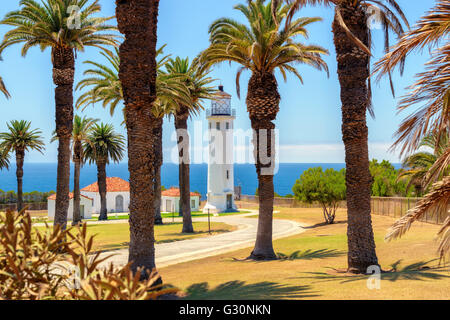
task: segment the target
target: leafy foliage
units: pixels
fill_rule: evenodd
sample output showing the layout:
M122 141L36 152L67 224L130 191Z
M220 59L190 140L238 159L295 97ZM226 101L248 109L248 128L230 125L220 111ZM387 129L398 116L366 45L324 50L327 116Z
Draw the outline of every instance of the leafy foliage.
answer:
M19 120L12 120L9 124L7 122L8 132L0 133L0 149L3 149L3 153L8 153L12 151L21 150L26 152L30 150L36 150L42 153L45 149L45 145L43 141L41 136L42 132L37 129L30 130L31 125L31 121Z
M115 132L113 125L101 123L99 124L94 124L85 143L83 145L83 152L85 159L89 161L89 163L96 163L99 161L105 161L107 164L111 161L116 162L120 162L124 155L125 145L125 138L121 135Z
M384 160L380 163L374 158L370 163L369 167L373 179L371 195L374 196L384 197L399 196L406 196L411 195L411 191L407 191L407 182L400 180L398 180L399 170L396 170L394 166L388 161Z
M47 226L44 232L32 227L31 215L23 212L17 213L9 211L0 215L0 300L49 300L139 300L156 299L162 295L177 292L175 288L161 288L161 285L157 285L159 277L156 272L150 273L147 280L140 281L140 271L133 275L128 265L117 269L111 264L109 268L99 268L100 264L112 256L100 257L100 252L92 252L94 237L87 237L87 227L85 223L76 233L73 228L62 232L58 225L53 229Z
M334 222L336 211L339 205L339 201L346 199L345 169L336 172L334 169L327 169L323 171L322 167L314 167L316 168L311 168L302 173L302 174L293 187L293 191L296 199L309 203L318 202L322 205L325 221L330 224Z
M21 54L25 56L30 48L35 46L39 47L43 52L47 47L55 48L68 48L81 51L90 46L97 47L103 49L109 45L117 46L118 42L118 35L115 34L116 27L106 24L114 17L95 17L102 10L98 0L93 1L85 0L44 0L41 4L33 0L20 0L21 9L8 13L0 23L15 27L5 34L3 42L0 46L0 54L9 46L19 43L23 43ZM76 14L71 8L79 7L79 21L76 21ZM71 22L79 22L80 26L72 27Z
M303 83L303 79L295 66L299 64L309 65L319 70L324 70L328 72L328 68L321 56L328 54L328 50L316 45L306 45L295 40L299 35L307 39L309 34L306 28L309 24L323 20L317 17L312 18L306 17L287 22L287 14L293 5L277 5L272 14L272 1L259 0L248 2L248 5L240 4L233 7L246 17L247 25L229 18L222 18L215 21L209 29L211 46L202 52L198 61L201 65L209 67L224 62L235 62L241 65L236 77L237 93L240 97L240 78L243 71L248 70L255 74L274 73L277 69L287 82L287 73L291 73ZM281 25L283 21L287 23Z

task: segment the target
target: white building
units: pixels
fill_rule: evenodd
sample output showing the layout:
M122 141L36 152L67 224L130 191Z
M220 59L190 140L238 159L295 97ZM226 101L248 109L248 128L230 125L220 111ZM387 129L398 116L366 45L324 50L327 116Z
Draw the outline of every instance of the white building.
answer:
M93 199L88 197L84 195L80 195L80 214L82 219L90 219L92 216L92 205ZM49 220L54 220L55 212L55 208L56 194L55 194L48 197L47 202L48 200L48 216ZM68 213L68 220L73 220L73 197L74 199L73 193L69 193L69 200L70 198Z
M212 102L211 109L207 111L209 138L208 182L207 185L207 203L202 212L219 213L223 212L238 211L234 201L234 141L233 130L234 128L235 110L231 108L231 95L224 92L223 86L220 86L217 96Z
M180 212L180 192L179 188L171 188L167 190L161 192L161 212ZM199 211L200 203L200 197L201 195L197 193L191 192L190 199L191 208L191 212Z
M107 208L107 213L129 213L130 193L130 189L129 182L117 177L106 177L107 192L106 196ZM97 181L96 182L82 189L81 190L81 194L92 199L93 199L92 209L94 213L100 214L101 204L99 190Z

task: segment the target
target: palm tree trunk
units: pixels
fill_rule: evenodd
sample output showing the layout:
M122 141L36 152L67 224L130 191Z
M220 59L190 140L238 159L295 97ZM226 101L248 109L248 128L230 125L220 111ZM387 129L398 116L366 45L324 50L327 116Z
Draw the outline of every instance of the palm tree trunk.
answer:
M162 225L163 223L161 212L161 172L161 168L163 161L162 133L163 127L163 118L158 119L158 124L155 129L154 133L155 141L155 150L157 150L156 155L158 160L155 164L155 199L154 203L155 219L155 225Z
M154 138L152 133L157 121L151 111L153 103L156 98L156 59L157 21L159 0L127 0L116 0L116 14L119 30L126 37L121 45L119 54L121 59L119 76L122 84L125 106L126 122L128 137L128 164L130 175L130 232L129 261L132 262L131 269L136 273L140 267L142 278L148 278L148 272L155 268L154 229L154 191L155 175L154 164L156 160L153 146Z
M179 155L179 173L180 195L180 212L183 216L183 224L182 233L194 233L192 222L190 203L190 168L189 145L189 136L187 130L187 120L189 115L189 111L187 107L181 106L179 111L175 116L175 127L177 131L177 135Z
M25 152L23 149L16 149L16 167L17 189L17 211L20 212L23 208L23 168Z
M65 48L59 48L57 47L52 49L53 76L53 80L56 86L55 93L56 115L56 133L58 140L58 156L57 179L54 226L59 225L62 229L66 228L69 204L70 180L70 158L71 154L70 147L73 124L73 89L75 62L73 50Z
M80 180L81 158L81 149L82 147L81 142L77 141L74 146L73 156L74 168L74 181L73 214L73 218L72 225L74 226L80 223L81 221L80 203L81 199L80 190Z
M371 219L371 206L370 202L372 178L369 169L368 138L368 129L366 123L366 114L369 103L369 94L367 82L369 75L369 56L355 45L335 19L333 26L334 39L337 55L339 80L341 87L342 117L342 131L345 148L347 198L348 226L347 232L348 240L348 271L355 273L366 273L369 266L378 265ZM342 7L341 10L344 21L350 29L365 45L369 47L368 40L367 16L362 10L351 7Z
M106 220L108 219L107 214L107 200L106 196L107 194L106 173L106 161L104 160L97 160L97 174L99 191L101 204L100 214L99 216L99 220Z
M275 126L272 121L276 118L279 108L280 97L278 92L276 79L273 74L264 74L262 75L254 73L249 82L248 88L247 105L254 135L253 140L255 164L258 179L259 209L258 225L255 246L249 258L256 260L272 260L277 258L273 248L272 239L274 190L273 180L275 161L275 147L273 143Z

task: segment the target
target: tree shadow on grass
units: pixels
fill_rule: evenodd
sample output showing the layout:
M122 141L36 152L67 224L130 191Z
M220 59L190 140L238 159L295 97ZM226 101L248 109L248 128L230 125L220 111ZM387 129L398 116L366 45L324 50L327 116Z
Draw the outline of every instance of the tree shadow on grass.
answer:
M266 281L252 284L247 284L243 281L234 280L221 284L214 288L209 288L209 284L205 282L194 284L188 287L186 290L187 295L182 299L191 300L240 300L245 299L249 300L272 299L292 299L309 298L317 296L310 290L310 286L293 286Z
M329 226L331 226L339 224L347 224L348 221L346 220L342 221L335 221L331 224L324 222L318 223L314 225L302 227L305 229L312 229L320 227Z
M341 256L345 254L345 252L334 249L321 249L313 251L314 250L309 249L308 250L302 251L298 250L289 255L287 255L283 253L277 253L278 258L281 260L299 260L304 259L302 260L320 259L332 257L336 257Z
M429 261L422 261L410 264L400 268L401 260L398 261L391 265L392 269L388 271L383 271L380 276L381 280L385 280L393 282L404 280L417 280L421 281L432 280L450 279L449 266L429 266L430 263L438 259L434 259ZM326 281L337 281L341 283L345 283L363 280L367 280L371 275L355 275L337 271L336 269L331 268L335 273L319 272L306 272L311 276L301 277L295 277L295 279L315 279L319 282Z

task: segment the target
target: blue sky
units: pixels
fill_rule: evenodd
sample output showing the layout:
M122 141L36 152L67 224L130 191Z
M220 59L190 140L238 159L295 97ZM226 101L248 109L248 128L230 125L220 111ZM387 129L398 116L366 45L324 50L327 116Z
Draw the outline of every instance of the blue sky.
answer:
M282 99L276 124L279 129L280 162L331 163L344 161L344 152L341 136L340 90L336 72L337 68L331 27L334 11L330 8L306 7L297 16L320 16L324 20L309 26L310 37L302 42L320 45L330 50L330 55L325 57L330 69L330 76L306 66L297 67L304 80L303 86L293 77L289 77L286 84L278 74L279 88ZM26 155L26 162L57 162L57 143L49 144L51 133L55 128L54 105L54 87L51 76L50 50L42 52L37 48L31 49L25 59L20 56L20 46L16 45L5 50L3 56L4 61L0 63L0 72L12 96L10 100L0 97L0 131L6 130L6 122L15 119L32 120L32 126L41 129L48 145L44 156L34 151ZM224 0L220 1L202 0L161 0L158 30L159 45L167 44L165 54L193 58L209 44L208 27L217 18L230 17L244 22L241 15L232 7L245 0ZM373 86L373 101L376 119L368 118L370 157L399 162L398 156L387 151L393 141L392 136L407 113L397 115L396 104L399 97L406 93L405 88L413 83L415 74L422 71L429 54L425 51L415 53L409 56L403 78L397 72L393 75L396 88L397 99L392 97L386 78ZM226 91L233 95L232 105L237 111L235 127L246 130L250 128L245 102L247 84L249 72L241 77L241 101L236 97L235 78L237 65L224 64L215 68L211 75L224 85ZM428 10L435 4L434 0L397 0L412 26ZM117 111L113 118L99 104L77 113L113 123L118 131L125 134L125 128L121 127L122 113ZM86 67L82 61L89 60L104 61L96 49L89 49L82 53L78 53L76 65L76 82L82 79L82 74ZM164 126L164 140L165 158L168 159L175 144L172 134L174 130L173 121L167 120ZM374 61L382 56L383 45L382 30L373 30ZM18 8L19 0L2 1L0 17L13 10ZM110 0L99 0L105 16L115 15L115 2ZM205 113L201 112L193 121L201 121L206 131ZM10 27L0 26L1 38ZM76 99L81 92L75 92Z

